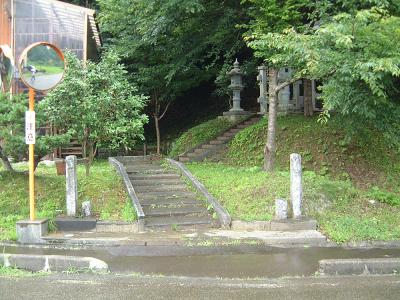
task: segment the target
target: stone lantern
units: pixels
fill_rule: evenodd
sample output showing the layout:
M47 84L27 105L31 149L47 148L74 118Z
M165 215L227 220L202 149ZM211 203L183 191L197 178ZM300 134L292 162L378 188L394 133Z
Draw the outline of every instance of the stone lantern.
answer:
M229 86L233 93L233 106L228 112L224 112L223 115L226 116L230 117L232 119L236 119L238 115L239 116L246 115L250 113L245 111L241 108L240 103L241 101L240 94L244 87L243 83L242 82L242 78L243 74L239 67L239 63L237 59L236 60L233 65L233 69L231 71L227 72L227 75L230 75L231 79L231 83Z
M233 65L234 67L231 71L227 73L227 74L231 76L231 83L229 87L233 92L233 106L231 110L229 111L243 111L243 110L240 106L240 100L241 102L240 94L244 87L242 83L242 76L243 74L240 69L238 60L236 58L236 60Z

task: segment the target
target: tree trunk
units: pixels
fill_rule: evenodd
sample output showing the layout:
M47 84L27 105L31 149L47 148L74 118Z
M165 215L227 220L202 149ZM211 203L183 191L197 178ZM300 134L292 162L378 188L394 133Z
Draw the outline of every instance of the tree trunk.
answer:
M168 102L165 107L163 112L162 112L160 116L161 108L161 104L159 100L156 92L155 91L153 95L154 107L154 111L153 116L155 123L156 134L157 144L157 155L161 154L160 148L161 140L159 124L159 121L163 118L167 111L171 103L172 102Z
M159 125L159 120L158 116L154 115L155 126L156 132L157 148L157 155L160 155L160 145L161 141Z
M92 142L88 141L88 147L87 152L88 155L86 163L86 176L89 176L90 174L90 167L92 166L94 159L94 158L96 154L96 146L94 142Z
M278 73L278 69L274 68L269 68L269 74L268 72L269 80L269 103L268 122L268 126L267 141L264 150L264 170L269 171L273 171L275 167L276 145L276 134L277 112L277 86L278 84L277 79Z
M304 79L304 116L312 116L313 114L312 91L312 85L311 80L307 79Z
M41 157L35 155L34 160L34 172L35 172L37 168L39 163L40 163Z
M6 170L9 171L10 171L14 172L14 170L11 164L8 159L8 157L4 154L2 149L0 145L0 157Z
M90 161L89 163L90 157L89 159L90 154L89 137L89 133L88 129L84 129L84 134L82 144L83 148L82 155L85 160L85 171L87 178L90 174Z

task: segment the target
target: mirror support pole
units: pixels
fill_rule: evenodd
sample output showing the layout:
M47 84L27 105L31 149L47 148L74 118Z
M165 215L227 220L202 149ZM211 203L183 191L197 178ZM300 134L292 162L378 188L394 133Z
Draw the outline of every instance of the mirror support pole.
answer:
M33 221L35 220L35 189L34 166L34 151L35 145L30 143L29 148L29 189L30 211L30 220ZM34 111L34 103L35 93L34 89L30 88L29 89L29 111Z

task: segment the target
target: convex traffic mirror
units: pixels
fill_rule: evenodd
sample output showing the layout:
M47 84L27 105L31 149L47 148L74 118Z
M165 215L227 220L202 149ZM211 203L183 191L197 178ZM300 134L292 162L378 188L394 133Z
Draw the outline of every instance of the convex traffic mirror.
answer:
M21 80L29 87L35 90L44 91L51 89L57 85L62 79L64 75L65 65L64 56L58 48L51 44L43 42L33 44L24 50L21 56L19 64L19 69Z
M9 92L11 88L12 78L14 70L14 64L13 62L12 51L9 46L5 45L0 45L0 92Z

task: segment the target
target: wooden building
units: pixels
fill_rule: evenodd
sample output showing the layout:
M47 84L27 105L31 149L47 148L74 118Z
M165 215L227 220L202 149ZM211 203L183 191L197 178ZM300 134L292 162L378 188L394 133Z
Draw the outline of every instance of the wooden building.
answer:
M26 47L35 42L48 42L54 44L62 50L69 50L76 54L79 58L85 61L86 59L96 60L98 56L98 51L101 44L100 38L97 26L94 19L95 11L90 9L54 0L0 0L0 45L8 45L12 50L16 66L22 52ZM13 87L13 93L21 93L25 88L20 82L17 70L14 77L15 81Z
M40 42L47 42L55 45L63 51L68 50L76 54L78 58L84 61L89 59L96 61L98 58L99 49L101 44L98 28L95 21L95 11L93 10L59 1L53 0L0 0L0 46L10 47L13 57L15 66L17 66L21 55L24 49L33 43ZM55 156L65 156L71 154L80 155L82 152L81 145L75 141L71 141L72 144L62 149L57 149ZM13 82L11 92L15 94L26 92L27 88L19 78L19 74L18 70L14 70ZM52 134L55 129L50 127L40 131ZM38 92L36 96L38 101L46 94Z

